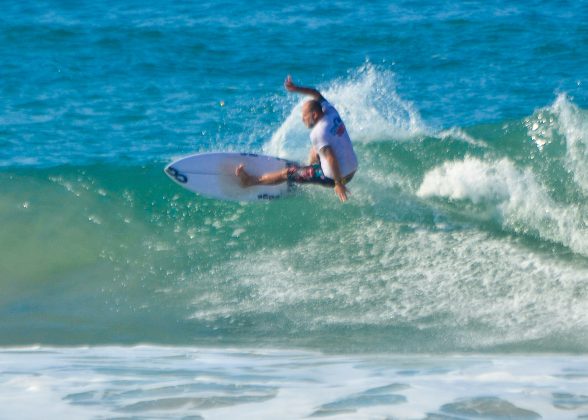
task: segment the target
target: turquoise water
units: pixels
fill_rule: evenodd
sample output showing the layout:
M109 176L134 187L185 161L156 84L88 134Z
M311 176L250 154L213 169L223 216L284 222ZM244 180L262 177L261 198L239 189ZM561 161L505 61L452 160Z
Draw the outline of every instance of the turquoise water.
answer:
M7 4L0 19L0 222L0 344L7 364L20 360L6 349L25 346L45 363L43 349L90 347L89 360L106 358L113 346L129 356L122 363L132 370L132 346L148 343L154 353L206 351L269 349L333 354L411 354L425 366L430 354L439 368L448 353L484 354L482 367L497 354L558 359L588 352L588 172L587 9L583 2L466 2L385 2L282 5L268 2L94 2L90 4L48 1ZM301 98L286 92L281 84L288 73L300 84L317 86L339 110L354 142L361 167L350 186L351 200L342 206L330 190L303 188L287 200L253 204L220 202L191 194L168 180L162 168L174 158L201 151L245 151L304 161L310 141L300 118ZM567 377L552 392L575 396L574 415L587 414L575 381ZM452 404L464 389L457 387L437 407ZM428 409L396 415L413 418L443 411ZM330 407L328 398L307 409L307 415ZM97 399L103 409L86 417L102 417L109 404ZM2 384L17 381L7 367ZM585 372L585 359L569 363ZM286 377L307 374L296 367ZM491 389L488 395L514 402ZM46 378L53 390L58 376ZM359 418L372 411L355 408ZM59 357L46 363L61 366Z

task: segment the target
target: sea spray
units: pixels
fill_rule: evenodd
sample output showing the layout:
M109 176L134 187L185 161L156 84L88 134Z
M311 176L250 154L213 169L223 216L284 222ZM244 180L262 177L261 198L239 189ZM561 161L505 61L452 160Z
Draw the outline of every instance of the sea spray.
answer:
M560 94L554 103L548 110L556 117L556 126L557 131L563 138L565 142L566 152L565 168L572 174L574 179L584 194L588 194L588 113L581 109L570 100L566 95Z
M471 217L476 219L482 215L487 215L510 231L527 235L532 235L566 246L583 255L588 255L588 230L583 217L586 205L564 205L555 202L529 169L523 171L516 168L513 163L506 158L496 162L479 160L474 158L466 158L462 161L448 162L428 172L425 176L417 194L422 197L445 197L454 201L468 201L479 207L472 210Z
M336 80L318 88L325 97L336 107L345 123L353 142L363 142L395 140L412 138L427 132L427 128L414 104L400 97L397 92L393 72L368 63L349 74L347 78ZM301 106L309 98L303 98L298 101L284 121L271 138L263 147L264 152L284 157L293 156L301 160L305 158L309 148L308 131L301 121Z

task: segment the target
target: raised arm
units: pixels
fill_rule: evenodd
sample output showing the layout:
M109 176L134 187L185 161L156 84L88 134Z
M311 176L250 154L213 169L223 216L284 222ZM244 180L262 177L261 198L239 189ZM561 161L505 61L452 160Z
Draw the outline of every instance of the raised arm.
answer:
M310 96L314 99L318 101L322 101L325 99L320 92L314 88L298 86L294 84L290 75L288 75L284 83L285 88L289 91Z

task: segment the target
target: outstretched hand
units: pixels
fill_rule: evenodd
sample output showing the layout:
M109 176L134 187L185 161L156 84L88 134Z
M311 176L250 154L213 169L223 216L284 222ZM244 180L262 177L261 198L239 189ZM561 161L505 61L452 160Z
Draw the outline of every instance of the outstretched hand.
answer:
M287 91L294 92L296 89L296 85L293 83L291 75L288 75L286 79L285 80L284 85Z
M343 184L339 183L337 183L334 188L335 192L338 196L341 202L343 202L347 201L347 195L349 191L347 189Z

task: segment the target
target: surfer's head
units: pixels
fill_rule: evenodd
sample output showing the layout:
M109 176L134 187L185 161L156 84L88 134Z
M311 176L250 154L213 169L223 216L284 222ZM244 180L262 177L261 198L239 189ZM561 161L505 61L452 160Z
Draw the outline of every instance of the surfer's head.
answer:
M303 104L302 111L302 119L305 125L309 128L313 128L316 124L324 115L320 102L316 100L309 100Z

